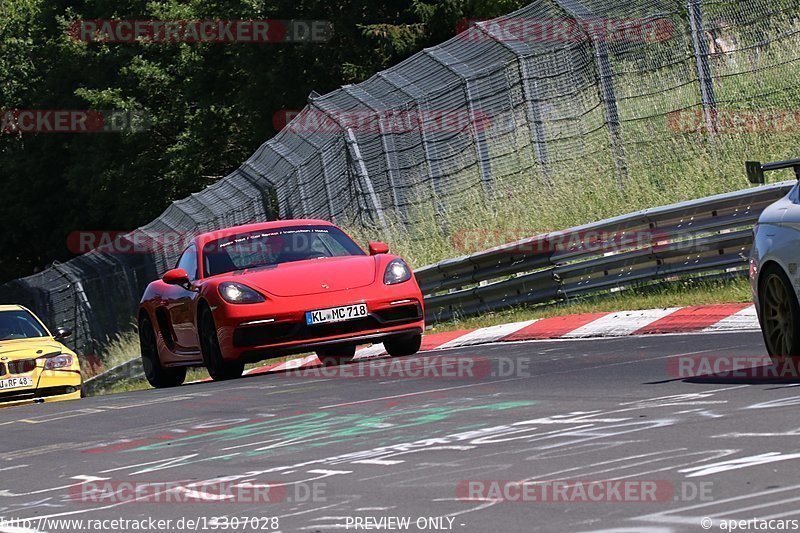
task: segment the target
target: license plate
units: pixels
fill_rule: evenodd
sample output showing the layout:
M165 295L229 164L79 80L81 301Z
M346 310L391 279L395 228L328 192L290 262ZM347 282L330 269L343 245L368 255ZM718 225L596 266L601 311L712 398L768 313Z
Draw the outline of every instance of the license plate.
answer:
M29 387L33 386L33 379L30 377L18 377L16 378L11 378L0 380L0 390L5 389L9 389L23 387Z
M312 311L306 312L306 321L307 325L311 325L329 323L339 322L358 319L368 316L367 304L352 305Z

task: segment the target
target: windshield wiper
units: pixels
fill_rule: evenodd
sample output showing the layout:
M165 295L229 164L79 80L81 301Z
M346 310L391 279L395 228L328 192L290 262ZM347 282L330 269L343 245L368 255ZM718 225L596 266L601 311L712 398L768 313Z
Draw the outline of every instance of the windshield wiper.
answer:
M230 272L237 274L243 274L249 271L256 271L265 269L270 268L274 268L278 266L277 264L263 264L259 265L250 265Z

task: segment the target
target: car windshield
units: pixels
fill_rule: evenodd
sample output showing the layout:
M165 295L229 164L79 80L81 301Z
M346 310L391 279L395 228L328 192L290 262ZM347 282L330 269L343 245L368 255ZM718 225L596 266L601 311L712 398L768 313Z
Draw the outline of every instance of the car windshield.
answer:
M362 249L338 228L326 226L301 226L251 232L239 234L212 241L205 245L203 251L204 275L208 277L235 271L274 266L279 264L320 258L348 256L361 256L365 255Z
M0 311L0 341L48 337L48 334L38 321L29 312L22 310L12 310L8 311Z

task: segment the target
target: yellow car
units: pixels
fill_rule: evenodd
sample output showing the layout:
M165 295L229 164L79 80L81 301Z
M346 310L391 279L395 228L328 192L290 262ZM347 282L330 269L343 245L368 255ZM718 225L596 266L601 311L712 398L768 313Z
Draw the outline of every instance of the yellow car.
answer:
M82 381L78 356L60 342L71 334L69 330L58 328L56 335L52 334L36 316L26 308L16 305L0 305L0 407L29 403L37 403L81 398Z

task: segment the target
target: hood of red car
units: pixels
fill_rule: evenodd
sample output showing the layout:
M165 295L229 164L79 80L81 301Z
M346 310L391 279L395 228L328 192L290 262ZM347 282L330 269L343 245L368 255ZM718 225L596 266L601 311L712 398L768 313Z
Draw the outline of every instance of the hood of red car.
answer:
M285 297L309 295L358 288L374 283L376 276L376 264L374 258L369 256L348 256L324 258L280 264L273 267L244 272L233 277L235 281L277 296Z

